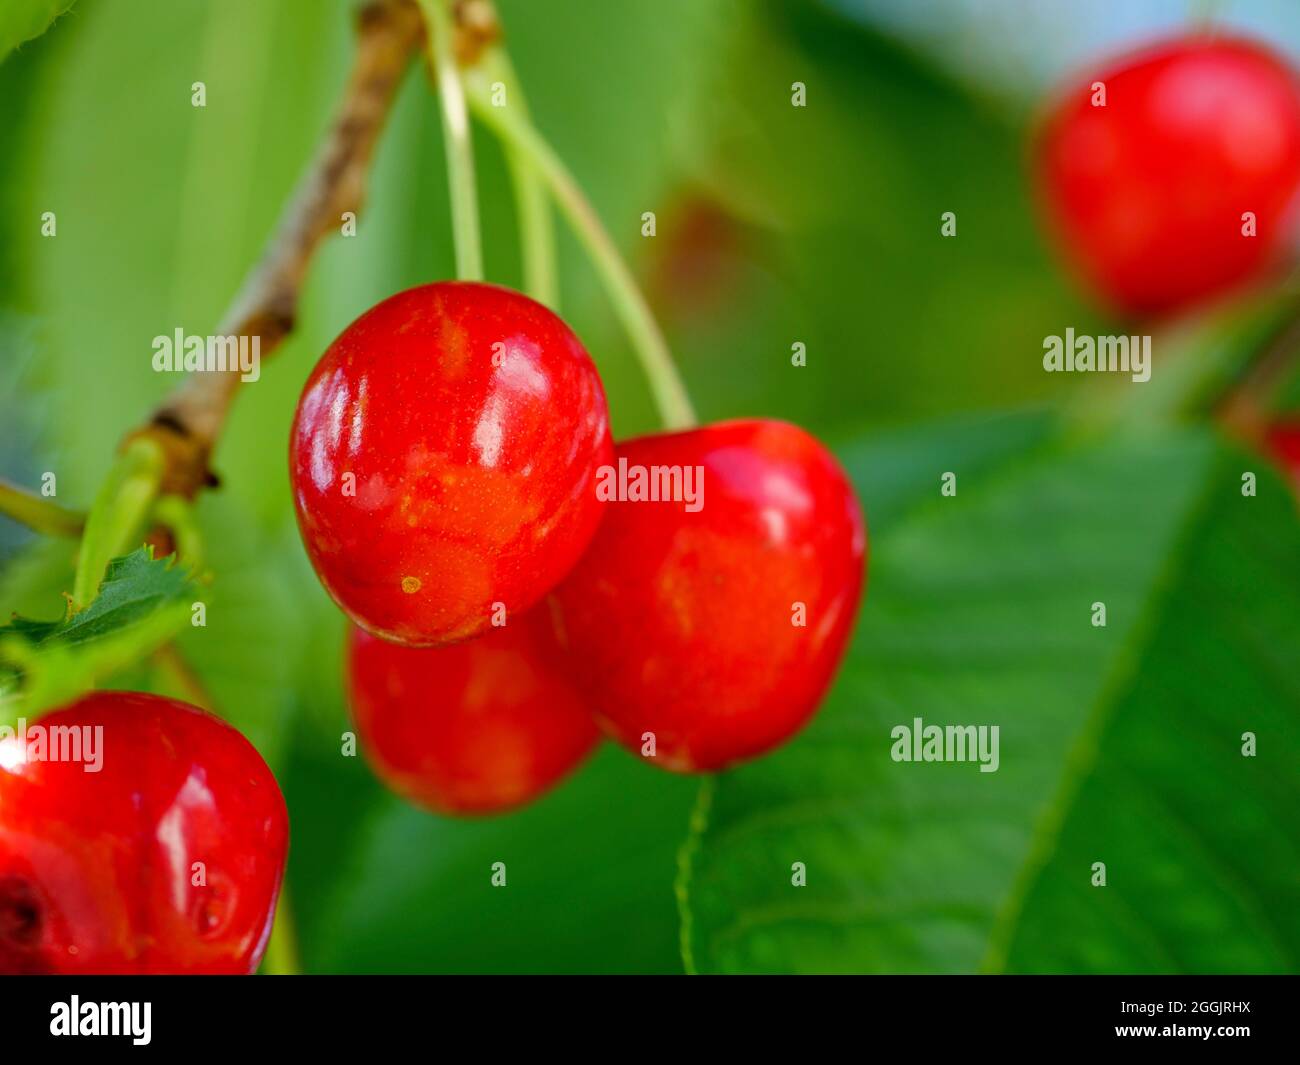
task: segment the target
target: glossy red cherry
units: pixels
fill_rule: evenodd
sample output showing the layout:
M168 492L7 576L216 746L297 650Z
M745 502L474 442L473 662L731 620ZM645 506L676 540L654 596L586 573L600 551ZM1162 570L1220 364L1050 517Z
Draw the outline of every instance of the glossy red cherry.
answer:
M654 735L654 764L678 771L711 770L760 754L787 739L807 722L825 694L850 633L864 581L866 537L860 506L840 466L819 442L794 425L766 420L743 420L629 441L618 446L620 501L610 503L600 530L584 558L556 592L564 636L597 717L610 735L634 752L649 751L645 733ZM635 479L656 467L682 471L677 501L636 501ZM691 502L687 470L702 468L703 494Z
M436 645L467 638L487 629L496 602L513 615L533 605L566 574L590 540L602 512L592 487L595 471L611 454L606 402L598 373L581 343L556 315L523 295L486 284L447 282L416 287L379 303L349 326L327 350L305 385L291 433L291 477L300 530L315 570L334 600L361 627L390 639L417 645Z
M415 648L390 643L353 628L349 648L351 705L364 751L380 777L395 791L422 806L441 813L480 814L505 810L536 798L577 766L591 750L600 735L582 698L562 669L563 657L556 641L550 604L546 603L477 639L444 648Z
M28 724L26 732L3 733L0 742L0 973L177 973L248 974L258 965L268 938L285 865L288 829L285 805L275 779L255 749L234 728L190 705L147 694L101 691Z
M1096 289L1120 311L1141 315L1175 312L1255 278L1288 250L1300 186L1300 79L1284 59L1262 45L1242 38L1181 38L1151 47L1073 78L1048 115L1038 145L1037 161L1042 198L1067 255ZM1254 215L1255 237L1242 233L1247 211ZM1097 82L1104 84L1105 106L1093 106Z

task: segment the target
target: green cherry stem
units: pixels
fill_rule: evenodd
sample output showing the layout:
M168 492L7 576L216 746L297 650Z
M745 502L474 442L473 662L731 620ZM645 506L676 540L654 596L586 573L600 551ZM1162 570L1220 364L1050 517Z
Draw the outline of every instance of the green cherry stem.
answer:
M418 0L426 21L428 57L438 89L447 163L457 275L458 279L477 281L483 279L483 264L472 141L463 85L455 58L452 20L441 0Z
M666 342L636 282L595 211L564 163L517 107L494 105L489 81L484 71L474 68L466 72L470 103L474 113L502 139L508 149L525 154L533 163L595 265L649 379L655 401L665 427L673 430L693 426L696 422L690 400L674 364Z
M65 508L23 488L0 479L0 513L22 524L35 531L49 535L75 537L81 533L85 520L84 515Z
M521 239L524 285L528 295L554 310L559 308L559 283L552 209L545 182L532 158L517 146L506 145L506 157L515 196L516 210ZM522 88L508 55L501 46L492 46L479 62L490 84L497 85L526 122L531 120Z
M165 495L158 499L153 509L153 518L170 530L177 556L197 574L203 567L203 543L202 534L190 503L179 495Z
M297 938L288 897L288 883L287 878L282 885L271 933L263 965L263 972L267 975L299 975L301 970L298 954Z
M151 439L141 436L133 439L123 448L102 485L85 523L73 586L73 608L80 611L94 599L109 561L128 548L144 521L157 495L164 464L162 449Z

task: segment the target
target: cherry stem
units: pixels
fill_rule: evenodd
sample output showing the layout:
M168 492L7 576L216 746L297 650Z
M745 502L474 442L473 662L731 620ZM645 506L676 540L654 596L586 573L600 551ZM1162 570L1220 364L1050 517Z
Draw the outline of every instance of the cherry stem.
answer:
M275 916L264 962L264 974L269 975L300 975L296 932L290 910L288 896L288 885L287 880L282 885Z
M470 103L476 115L501 138L508 148L527 156L533 163L595 265L649 379L656 405L666 429L693 427L696 421L691 402L672 360L667 343L631 273L598 216L567 167L525 116L510 107L508 97L503 106L494 105L484 72L476 69L469 79Z
M167 528L171 533L177 556L196 573L203 567L203 545L202 534L190 503L182 496L171 494L160 497L153 509L153 518Z
M215 715L219 715L211 697L199 676L173 639L159 647L153 652L152 661L159 676L182 696L184 700Z
M158 492L165 461L162 449L154 440L144 436L131 439L120 453L100 489L86 520L78 558L72 593L74 610L81 610L93 600L109 562L129 547L141 528Z
M525 292L533 298L554 310L559 308L559 284L552 210L545 183L531 157L515 146L506 145L506 157L514 191L518 224L520 229ZM485 55L482 63L490 81L497 83L525 120L531 121L523 91L508 55L501 47L492 47Z
M80 536L86 517L78 512L67 509L21 487L0 478L0 513L35 531L49 535L71 537Z
M437 84L446 154L457 277L462 280L483 280L483 264L472 140L463 84L455 58L453 22L442 0L418 0L428 28L426 36L428 59Z
M1206 34L1213 34L1217 29L1216 23L1222 12L1222 5L1220 0L1189 0L1188 9L1188 21L1193 24L1194 28Z

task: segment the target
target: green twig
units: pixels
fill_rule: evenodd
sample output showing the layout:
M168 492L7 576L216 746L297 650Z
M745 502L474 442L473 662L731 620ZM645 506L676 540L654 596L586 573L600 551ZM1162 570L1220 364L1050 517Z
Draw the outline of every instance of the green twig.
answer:
M157 493L164 464L164 455L157 443L146 437L137 437L124 447L102 485L86 521L73 586L73 609L81 610L94 598L109 561L129 548L140 529Z
M484 71L475 68L467 73L470 103L476 115L502 138L508 149L525 154L541 175L596 267L645 370L664 426L673 429L695 425L695 416L687 393L672 361L668 346L633 276L575 179L553 149L517 109L492 104L490 86Z
M23 488L0 478L0 513L36 531L49 535L75 537L81 533L85 520L83 514L65 508Z
M448 173L457 277L462 280L483 280L483 265L472 140L463 86L455 58L452 20L442 0L418 0L426 20L428 57L438 87Z

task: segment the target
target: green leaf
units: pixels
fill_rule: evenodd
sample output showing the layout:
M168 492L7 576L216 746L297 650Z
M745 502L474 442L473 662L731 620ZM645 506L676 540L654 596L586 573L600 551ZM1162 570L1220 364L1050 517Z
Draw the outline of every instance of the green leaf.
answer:
M75 0L7 0L0 10L0 62L18 45L43 34L57 18L71 8Z
M154 560L151 548L142 547L126 556L111 560L96 597L83 611L73 613L69 605L59 620L41 621L15 615L9 624L0 627L0 693L10 697L21 689L24 711L31 714L81 692L97 679L142 658L181 629L200 591L186 570L174 565L172 558Z
M56 640L72 644L101 637L141 619L168 602L189 601L196 597L197 589L187 572L173 564L174 558L154 559L151 547L141 547L130 554L110 561L96 597L87 608L75 614L68 611L62 619L55 621L36 621L15 615L8 626L0 626L0 638L15 632L34 643L41 644Z
M321 860L323 850L351 815L340 797L356 793L355 778L368 772L359 760L339 758L336 738L332 751L323 752L317 773L329 765L334 787L318 786L309 803L291 775L290 792L314 827L306 838L296 822L290 882L310 894L322 875L338 881L336 893L317 907L322 918L301 928L308 969L327 972L576 973L680 973L672 890L673 858L694 792L693 781L652 770L622 751L608 747L553 792L516 814L469 820L434 817L387 796L374 800L366 825L348 832L349 857L341 865ZM491 879L495 862L505 863L507 886L493 887Z
M964 429L983 458L970 470L958 434L913 434L859 449L849 462L873 523L870 587L855 639L831 698L807 732L780 753L719 777L702 791L679 877L685 957L699 971L961 972L978 970L1217 971L1294 969L1300 961L1300 927L1288 878L1296 866L1300 693L1293 666L1300 658L1300 537L1292 499L1258 461L1227 457L1205 434L1117 436L1103 444L1055 441L990 460L989 427ZM1000 768L985 774L972 762L895 762L891 730L917 718L927 725L999 726ZM904 452L926 491L911 498L892 468ZM1242 470L1261 473L1258 498L1241 495ZM939 476L958 473L958 496L940 497ZM1092 887L1093 862L1107 862L1108 887ZM1259 735L1258 757L1240 753L1246 730ZM791 886L795 862L806 864L807 887ZM1106 627L1091 624L1096 602L1106 603ZM1008 439L1025 425L1005 423Z
M1257 459L1227 462L1214 505L1190 529L1185 556L1138 669L1113 706L1093 765L1072 803L1043 871L1022 880L1023 906L1014 897L995 929L991 961L1011 971L1294 972L1300 965L1300 909L1294 904L1300 855L1296 766L1300 766L1300 583L1300 544L1293 500L1272 480L1257 500L1240 500L1240 472L1262 465ZM1092 889L1086 875L1098 859L1107 862L1108 887ZM1257 755L1242 757L1245 732L1256 735Z

